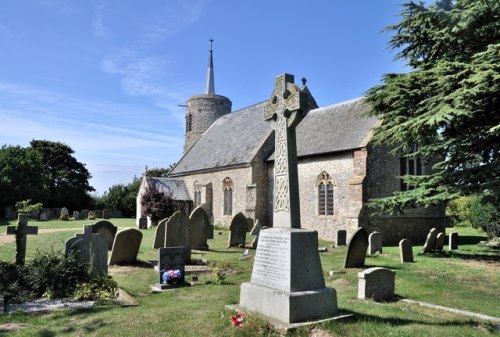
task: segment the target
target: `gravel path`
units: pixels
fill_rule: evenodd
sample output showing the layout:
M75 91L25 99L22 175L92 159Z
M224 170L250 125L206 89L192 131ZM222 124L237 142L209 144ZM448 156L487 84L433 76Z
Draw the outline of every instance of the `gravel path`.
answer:
M48 300L44 299L34 300L36 301L19 304L11 304L7 305L6 312L13 312L17 310L21 310L25 312L44 312L61 310L74 309L80 309L89 308L93 306L95 302L91 301L82 302L71 300L64 299Z

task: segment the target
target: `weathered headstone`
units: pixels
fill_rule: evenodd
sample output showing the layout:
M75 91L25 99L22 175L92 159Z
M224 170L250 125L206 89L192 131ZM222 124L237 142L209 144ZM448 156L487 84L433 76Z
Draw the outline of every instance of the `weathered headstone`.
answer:
M78 211L73 211L73 219L75 220L79 220L80 214Z
M352 268L363 267L365 261L368 244L368 234L366 230L361 227L355 232L349 241L346 255L344 263L344 268Z
M458 248L458 234L457 232L453 232L449 234L449 250L457 250Z
M69 220L69 212L67 208L65 207L64 206L61 210L60 215L60 220Z
M103 209L102 214L102 218L105 219L110 219L111 215L111 210L109 209Z
M255 224L249 234L255 237L251 244L252 248L257 248L260 231L261 231L262 227L258 219L257 219L255 223Z
M229 228L230 232L229 236L229 240L227 248L232 247L237 247L243 245L245 245L247 229L248 229L247 219L243 213L240 212L234 216L232 220L231 224Z
M345 230L338 230L337 233L336 241L336 245L337 247L346 245L347 241L347 231Z
M85 209L81 211L80 214L80 219L83 220L87 219L88 218L89 210L87 209ZM95 215L94 216L95 218Z
M120 230L115 236L110 258L109 263L110 265L119 264L128 264L136 262L143 235L140 231L134 228L127 228L129 229Z
M264 110L264 119L275 121L271 124L275 130L274 191L273 206L273 228L261 230L250 282L241 283L240 304L241 309L256 312L288 326L292 323L305 322L330 317L336 314L337 310L336 290L332 288L326 288L318 250L318 235L316 231L301 229L300 216L295 128L309 105L309 94L300 90L294 83L292 75L285 74L276 78L274 91Z
M147 229L147 219L146 217L143 217L139 218L139 229Z
M408 239L403 239L399 242L400 256L400 262L403 263L410 262L414 262L413 255L412 245L410 240Z
M209 221L208 216L202 206L199 206L192 212L189 218L190 222L190 245L192 249L203 250L208 250L209 248L207 242L209 227Z
M442 251L444 246L445 234L441 232L437 234L436 239L435 250L440 251Z
M95 218L98 219L102 218L103 212L102 210L96 210L94 211L95 213Z
M96 216L95 211L89 211L88 214L88 220L95 220L96 218Z
M174 247L183 246L185 251L185 262L191 261L191 253L189 227L189 218L181 211L177 211L167 220L165 228L165 247Z
M42 221L48 221L47 214L43 212L40 214L39 220Z
M158 253L158 282L155 286L160 289L167 289L172 287L189 286L190 284L185 281L185 265L184 254L185 248L181 246L182 247L173 247L159 248Z
M432 228L429 232L426 239L422 252L423 253L428 253L434 250L435 248L436 241L437 235L438 233L436 228Z
M167 217L159 222L155 229L155 232L153 244L153 249L156 249L165 247L165 237L166 223L168 219Z
M25 262L26 252L27 235L38 235L38 227L34 226L28 226L28 214L18 214L18 226L7 226L7 235L15 235L16 247L16 265L24 265Z
M358 298L363 299L370 298L377 301L386 301L394 298L395 282L395 272L385 268L377 267L373 267L358 273Z
M117 233L117 226L115 226L110 222L105 220L101 220L92 224L92 232L101 234L104 239L108 242L108 250L111 250L112 248L116 233Z
M66 253L75 252L81 264L88 265L91 272L95 275L100 275L107 274L107 269L108 247L107 242L100 234L92 232L92 225L84 225L83 234L78 234L66 241Z
M377 253L377 252L382 253L382 236L380 232L371 232L368 238L369 245L368 248L369 255L373 255Z

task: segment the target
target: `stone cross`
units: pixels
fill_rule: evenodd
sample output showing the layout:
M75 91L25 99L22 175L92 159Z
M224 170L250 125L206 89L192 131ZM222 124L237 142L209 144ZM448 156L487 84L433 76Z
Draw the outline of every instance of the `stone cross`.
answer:
M308 94L301 91L294 83L294 76L289 74L284 74L275 78L275 87L270 99L264 108L264 120L274 120L273 127L275 130L275 155L274 176L273 227L297 228L301 228L300 219L300 211L297 166L297 157L295 128L303 117L303 111L308 107Z
M101 234L95 233L92 232L92 225L84 225L83 234L77 234L66 242L66 251L76 250L80 263L88 265L91 273L95 275L98 274L107 274L108 268L107 269L108 244Z
M34 226L28 226L28 214L18 214L18 226L7 226L7 235L16 235L16 265L24 265L25 262L26 250L27 235L38 235L38 227Z

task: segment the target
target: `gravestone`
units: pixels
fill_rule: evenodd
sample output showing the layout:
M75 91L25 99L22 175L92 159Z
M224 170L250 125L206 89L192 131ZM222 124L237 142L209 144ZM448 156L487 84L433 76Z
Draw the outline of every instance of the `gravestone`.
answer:
M368 238L369 245L368 248L369 255L373 255L377 253L377 252L382 253L382 236L380 232L371 232Z
M127 229L121 230L116 234L112 248L109 263L110 265L119 264L129 264L137 262L137 257L142 240L143 234L138 230L134 228L129 228Z
M80 219L83 220L87 219L88 218L89 210L87 209L85 209L81 211L80 214Z
M95 212L95 218L97 219L101 219L103 214L103 211L101 210L97 210L93 211Z
M368 235L366 230L361 227L355 232L349 241L346 255L344 263L344 268L352 268L363 267L365 261L368 244Z
M358 273L358 298L363 299L370 298L376 301L386 301L394 298L395 282L395 272L385 268L377 267L373 267Z
M139 218L139 229L147 229L147 219L146 217L143 217Z
M79 220L80 214L78 211L74 211L73 214L73 219L75 220Z
M255 236L255 237L251 244L252 248L257 248L260 231L261 231L262 227L258 219L257 219L255 223L255 224L250 232L250 235Z
M244 247L246 240L246 234L248 227L247 219L243 213L240 212L234 216L231 222L230 229L228 244L227 248L232 247L237 247L243 245Z
M42 212L40 215L39 220L42 221L48 221L47 214Z
M297 159L295 129L309 105L309 94L301 91L294 83L293 75L285 74L276 78L274 91L264 109L264 119L272 121L271 125L275 130L275 152L273 204L273 228L263 229L260 233L250 282L243 282L241 286L239 307L244 311L249 310L260 314L287 328L294 323L305 322L332 317L337 313L336 289L326 288L318 250L318 232L311 230L301 229L300 218L300 206L298 186Z
M208 250L209 248L207 243L209 227L209 221L208 216L202 206L199 206L192 212L189 218L190 224L190 245L192 249L203 250Z
M185 251L185 263L189 262L191 259L191 253L190 240L189 225L190 227L189 218L181 211L177 211L167 220L165 228L165 247L174 247L183 246Z
M453 232L449 234L449 250L457 250L458 248L458 234L457 232Z
M166 223L168 219L167 217L159 222L155 229L155 232L153 244L153 249L157 249L160 248L165 247L165 237Z
M432 228L429 232L426 239L422 252L423 253L428 253L434 250L435 249L437 234L437 230L436 228Z
M103 275L107 274L108 268L107 260L108 256L108 247L107 242L100 234L92 232L92 225L84 225L83 234L78 234L66 241L66 253L75 252L81 264L88 265L93 275Z
M174 287L185 286L191 285L185 281L185 263L184 256L185 248L181 246L182 247L173 247L159 248L158 253L158 282L155 286L160 289L166 289ZM169 271L177 271L177 269L180 273L180 277L171 278L166 276L165 273L169 274Z
M60 220L69 220L69 212L67 208L65 207L64 206L61 210L60 215Z
M435 250L439 251L443 251L445 236L445 234L441 232L437 234L436 239Z
M38 227L34 226L28 226L28 214L18 214L18 226L7 226L7 235L15 235L16 249L16 265L24 265L25 261L26 253L27 235L38 235Z
M96 216L95 211L89 211L88 214L88 220L95 220L96 218Z
M412 245L410 240L408 239L403 239L399 242L400 256L400 261L401 263L410 262L414 262L413 255Z
M111 215L111 210L109 209L103 209L102 214L102 218L105 219L110 219Z
M336 245L337 247L346 245L347 241L347 231L345 230L338 230L337 232Z
M101 220L92 224L92 232L101 234L103 238L107 241L108 245L108 250L111 250L112 248L116 233L117 233L117 226L115 226L110 222L105 220Z
M0 294L0 313L2 313L6 311L6 305L5 296L4 294Z

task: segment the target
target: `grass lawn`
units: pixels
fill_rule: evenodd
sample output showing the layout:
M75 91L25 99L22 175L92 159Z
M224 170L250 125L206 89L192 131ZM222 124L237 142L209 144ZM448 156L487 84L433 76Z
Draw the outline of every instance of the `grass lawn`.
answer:
M214 284L215 277L209 273L199 275L199 283L193 286L157 294L150 292L150 285L156 282L156 274L153 269L141 267L111 267L110 273L122 288L130 294L141 304L137 307L107 307L42 314L29 314L17 313L0 316L0 324L16 322L29 324L26 328L4 335L21 336L242 336L273 336L277 333L269 329L263 321L257 318L248 318L244 328L236 328L230 325L229 317L232 313L224 310L224 305L239 303L239 285L250 279L252 260L237 260L242 249L225 249L229 232L216 230L214 240L209 240L210 252L193 251L192 258L197 259L207 259L212 266L229 269L225 284ZM484 234L469 228L459 228L460 239L458 251L423 256L417 255L422 247L414 247L415 263L399 264L399 247L384 247L384 254L366 258L366 267L381 266L396 270L396 293L402 297L500 317L500 252L478 247L477 242L485 239ZM498 335L493 324L470 318L402 302L381 303L357 300L357 273L363 269L342 269L346 248L331 248L321 255L326 284L337 289L339 310L355 314L353 318L296 330L292 335L308 336L313 328L322 330L332 336L489 336ZM39 248L52 247L63 250L65 240L81 231L82 225L89 221L54 221L44 222L30 221L30 225L39 225L40 235L28 237L28 258ZM151 248L155 230L141 230L144 235L139 255L140 260L157 259L157 252ZM11 242L0 244L0 260L12 262L15 258L15 245ZM135 227L135 219L111 219L110 221L121 228ZM0 238L5 237L5 222L0 227ZM320 246L330 247L329 242L320 241Z

